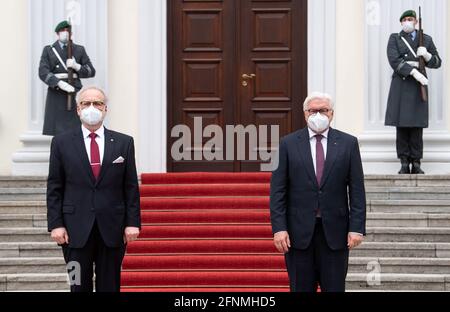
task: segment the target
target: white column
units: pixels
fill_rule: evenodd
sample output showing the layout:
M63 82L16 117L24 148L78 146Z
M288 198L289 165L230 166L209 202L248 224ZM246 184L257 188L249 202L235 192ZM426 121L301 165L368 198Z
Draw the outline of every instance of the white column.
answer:
M139 0L139 7L140 40L139 55L139 127L140 139L139 143L140 163L139 168L141 172L166 172L167 134L167 82L167 13L166 0Z
M365 173L395 174L399 168L396 152L395 128L384 126L385 114L391 79L393 71L388 62L386 54L387 43L391 33L397 33L402 30L398 19L405 10L412 9L418 10L420 5L422 9L424 32L432 36L441 56L445 56L447 47L447 0L400 0L396 1L386 0L365 0L366 15L365 70L365 100L364 133L360 137ZM424 153L423 166L426 173L434 174L450 173L450 133L448 129L447 111L446 106L447 101L445 91L448 84L445 77L445 67L437 70L429 70L430 86L430 128L424 131Z
M83 80L84 85L97 85L107 89L107 0L28 0L29 24L29 44L30 50L28 55L30 67L29 75L28 124L28 131L19 138L24 147L12 156L12 175L46 175L48 171L49 148L52 137L42 136L46 93L46 87L38 76L38 71L40 56L45 45L52 44L56 39L54 31L56 25L63 20L71 17L73 25L74 41L78 44L84 45L97 71L95 79Z
M328 93L335 98L336 92L336 0L309 0L308 3L308 92L318 91Z

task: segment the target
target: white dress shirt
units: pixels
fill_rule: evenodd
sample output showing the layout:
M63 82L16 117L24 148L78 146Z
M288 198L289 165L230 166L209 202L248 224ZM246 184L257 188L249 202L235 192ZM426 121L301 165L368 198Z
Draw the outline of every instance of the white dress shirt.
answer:
M96 141L99 147L100 157L100 161L102 164L103 160L105 143L104 126L101 126L95 133L97 134ZM89 161L90 163L91 161L91 140L90 135L91 131L86 128L82 124L82 129L84 141Z
M316 144L317 140L315 136L318 135L314 132L309 128L308 127L310 141L311 151L314 169L314 170L317 175L316 154ZM327 144L329 129L328 129L323 133L321 134L323 137L321 141L323 147L324 153L324 160L326 160L327 152Z

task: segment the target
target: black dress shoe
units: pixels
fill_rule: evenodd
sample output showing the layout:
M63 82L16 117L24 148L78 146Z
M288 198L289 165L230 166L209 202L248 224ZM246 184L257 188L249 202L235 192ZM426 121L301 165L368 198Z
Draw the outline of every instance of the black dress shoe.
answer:
M401 162L401 168L399 172L397 173L400 174L411 174L409 163L409 161L405 160L402 159Z
M413 161L412 166L411 174L425 174L425 173L421 168L421 163L418 161Z

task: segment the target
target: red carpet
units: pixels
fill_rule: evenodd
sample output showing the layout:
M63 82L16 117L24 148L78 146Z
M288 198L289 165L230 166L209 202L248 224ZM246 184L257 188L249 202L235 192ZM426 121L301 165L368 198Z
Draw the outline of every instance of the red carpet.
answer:
M288 292L288 280L283 256L275 251L272 241L269 208L270 173L173 173L169 174L142 174L141 201L143 226L139 240L129 245L123 265L122 280L122 292L150 292Z

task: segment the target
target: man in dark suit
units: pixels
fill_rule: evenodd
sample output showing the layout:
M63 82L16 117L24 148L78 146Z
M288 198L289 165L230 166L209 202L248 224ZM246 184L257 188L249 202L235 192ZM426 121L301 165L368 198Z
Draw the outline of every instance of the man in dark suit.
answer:
M304 101L304 111L308 127L284 137L280 142L279 153L279 166L272 174L270 202L271 218L275 246L279 251L284 253L292 292L314 292L319 284L324 292L344 292L348 265L349 250L359 245L362 241L365 234L366 206L364 178L358 142L356 138L329 127L333 117L333 103L330 95L315 92Z
M141 224L139 187L135 162L135 155L133 138L123 134L106 129L102 124L107 112L106 97L103 91L92 86L82 91L79 96L77 109L82 125L78 128L54 137L51 145L50 162L47 191L48 229L53 239L62 247L65 260L68 266L72 292L93 292L93 268L95 263L95 288L97 292L116 292L120 290L120 273L126 245L137 238Z

